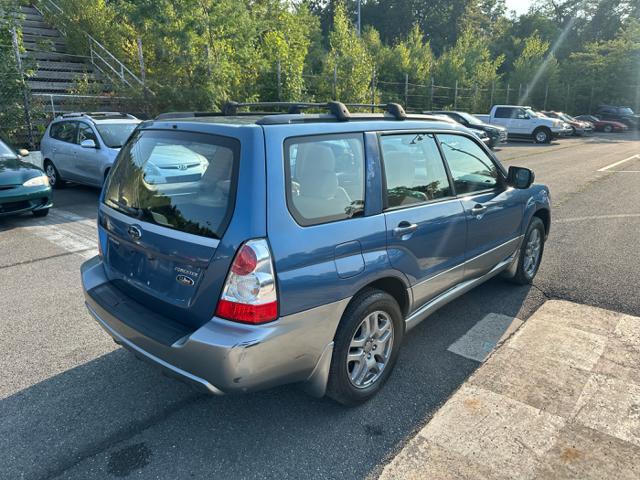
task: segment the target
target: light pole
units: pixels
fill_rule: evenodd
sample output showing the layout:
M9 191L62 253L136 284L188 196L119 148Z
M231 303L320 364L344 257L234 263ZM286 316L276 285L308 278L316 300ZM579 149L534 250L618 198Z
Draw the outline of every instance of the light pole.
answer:
M361 34L361 0L357 0L357 33L359 37Z

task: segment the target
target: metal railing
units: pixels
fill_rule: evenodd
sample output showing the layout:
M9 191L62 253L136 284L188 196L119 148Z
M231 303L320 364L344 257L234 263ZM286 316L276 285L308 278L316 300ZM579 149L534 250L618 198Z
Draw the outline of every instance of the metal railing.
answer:
M99 105L105 103L109 104L118 103L126 103L119 101L130 100L129 97L101 95L86 95L42 93L33 93L32 97L44 99L44 113L51 113L51 118L55 118L59 114L80 109L81 104L88 103L95 105L93 108L100 108ZM58 107L56 110L56 104Z
M92 65L113 82L114 77L119 81L129 87L140 86L146 89L144 82L106 48L92 36L88 33L70 24L68 17L62 8L52 0L42 0L38 3L42 9L57 18L63 25L57 25L58 30L66 37L68 34L67 29L74 29L85 36L88 43L89 51L89 59ZM36 9L40 10L36 5Z

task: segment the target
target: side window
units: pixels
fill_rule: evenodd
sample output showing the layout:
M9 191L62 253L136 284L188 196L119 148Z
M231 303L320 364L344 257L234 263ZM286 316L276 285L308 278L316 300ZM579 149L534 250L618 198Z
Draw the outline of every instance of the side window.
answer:
M289 210L300 225L307 226L347 219L364 213L364 175L365 167L363 137L360 133L353 135L327 135L288 139L285 143L285 162L287 202Z
M451 172L457 194L468 194L494 188L498 185L498 169L490 158L479 145L465 135L439 134L438 138Z
M77 123L75 122L59 122L52 126L50 130L50 136L53 138L61 141L73 143L75 140L76 127Z
M527 114L525 110L521 108L517 108L519 109L513 109L512 112L513 118L520 119L527 119Z
M385 135L380 140L385 173L387 204L390 208L435 200L450 196L452 193L444 164L432 134L417 133L415 134Z
M49 130L49 135L50 137L55 139L59 139L60 132L62 127L62 123L54 123L56 124L52 124Z
M93 140L97 147L98 143L97 138L92 128L88 125L84 123L80 122L78 127L77 144L79 144L85 140Z
M496 109L494 117L497 118L511 118L511 108L501 107L500 107Z

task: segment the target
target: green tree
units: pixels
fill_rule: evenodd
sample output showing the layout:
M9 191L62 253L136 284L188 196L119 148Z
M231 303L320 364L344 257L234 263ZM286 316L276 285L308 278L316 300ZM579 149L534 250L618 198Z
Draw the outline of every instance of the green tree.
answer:
M570 83L575 94L572 98L572 107L577 113L587 111L596 107L598 103L607 103L635 106L636 111L640 111L640 21L631 18L619 31L615 38L609 40L592 42L586 45L584 51L574 52L562 69L563 74Z
M262 49L261 53L265 64L265 68L259 83L262 85L261 97L267 100L277 99L277 64L280 63L281 79L281 100L286 101L299 101L305 98L305 84L303 74L312 36L312 32L320 28L318 18L313 16L305 3L291 9L282 9L278 12L273 25L263 34Z
M553 53L549 52L550 42L543 40L537 33L524 40L522 50L519 56L515 61L513 71L510 77L511 87L518 88L520 95L517 103L531 103L542 109L546 92L558 92L558 63Z
M360 103L369 102L371 98L372 59L363 42L358 36L353 25L348 19L344 7L339 3L335 8L335 13L333 21L333 27L329 35L329 49L324 64L324 77L328 79L333 78L334 68L337 73L338 80L335 86L335 98L341 101ZM325 95L330 96L332 92L325 90Z

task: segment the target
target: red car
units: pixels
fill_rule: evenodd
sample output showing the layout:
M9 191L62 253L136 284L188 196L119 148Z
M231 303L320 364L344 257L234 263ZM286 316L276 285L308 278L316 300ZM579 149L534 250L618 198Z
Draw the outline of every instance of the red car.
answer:
M614 132L623 132L628 130L628 126L620 122L609 120L602 120L595 116L591 115L581 115L575 118L578 120L586 121L592 123L597 131L602 131L607 133Z

